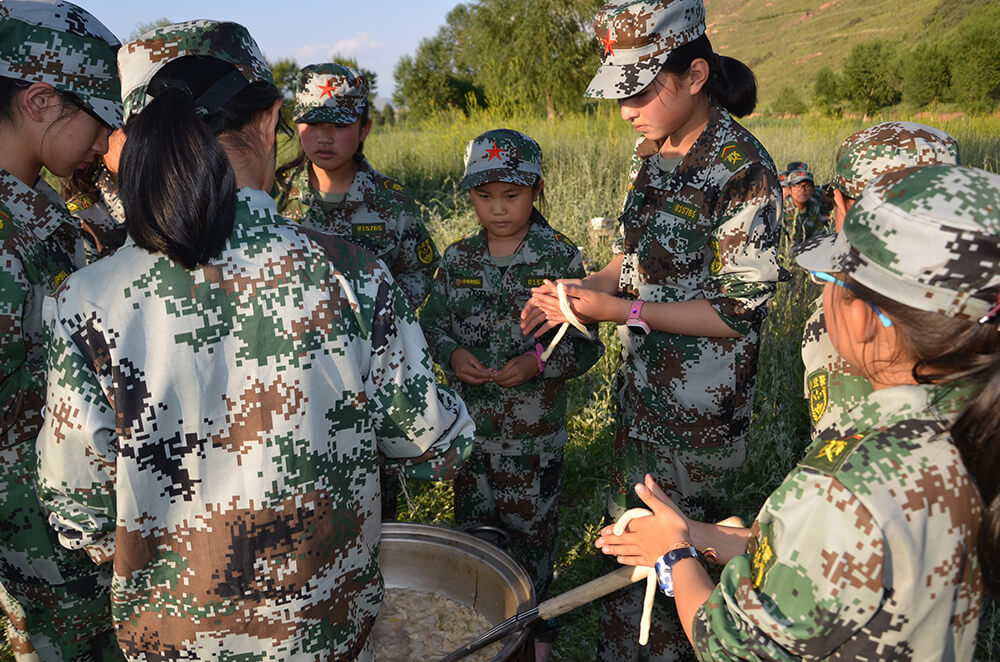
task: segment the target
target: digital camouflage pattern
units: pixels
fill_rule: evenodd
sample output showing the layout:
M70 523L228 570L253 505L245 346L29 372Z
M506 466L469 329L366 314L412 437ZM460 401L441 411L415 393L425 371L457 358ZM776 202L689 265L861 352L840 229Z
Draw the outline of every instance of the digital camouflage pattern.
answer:
M534 349L537 342L547 345L555 330L538 339L520 332L520 312L531 296L531 288L540 286L544 279L584 278L581 252L571 240L553 230L536 210L524 242L505 271L495 265L488 254L485 230L474 231L447 248L430 296L420 318L434 360L441 366L449 382L466 403L477 425L477 448L470 465L460 471L455 484L455 516L459 525L482 524L499 525L511 534L511 552L531 575L538 596L542 597L551 577L553 560L552 533L558 526L556 502L560 485L562 449L566 442L567 380L585 373L600 357L604 348L596 338L596 324L590 327L596 340L588 340L571 328L549 358L542 373L522 385L506 388L492 382L477 386L462 383L451 370L450 357L457 348L467 348L485 367L499 370L510 361Z
M6 0L0 4L0 76L31 82L48 83L58 90L76 95L84 105L111 127L120 127L122 122L121 88L116 68L116 53L120 46L118 39L99 21L87 11L70 2L34 0Z
M205 56L232 64L247 83L262 82L274 84L271 70L258 46L244 26L235 23L206 20L195 20L158 27L123 46L119 53L118 64L121 77L121 88L125 122L143 110L153 98L147 94L150 82L163 66L175 60L190 56Z
M957 164L959 155L956 141L948 133L918 123L893 121L880 123L857 132L845 140L838 150L834 183L847 197L856 198L868 183L882 174L918 165ZM825 325L825 315L820 296L816 308L805 324L802 344L805 390L809 405L812 439L837 437L837 422L843 412L855 405L871 391L871 384L858 369L844 361L834 349Z
M971 168L949 165L933 165L890 172L871 183L848 212L840 234L824 236L805 246L796 259L807 270L846 273L858 283L915 309L974 321L985 315L996 305L1000 291L1000 217L997 212L1000 195L1000 175Z
M380 262L351 243L284 222L266 192L240 189L233 233L217 259L192 271L129 243L67 280L45 307L49 352L48 416L39 441L39 493L64 546L86 550L97 563L113 562L112 607L119 643L129 660L232 659L273 660L372 659L367 639L383 595L378 559L380 529L378 459L382 453L412 478L444 479L471 450L475 428L462 402L434 380L430 356L411 307Z
M885 173L912 166L939 164L957 164L959 156L958 145L950 135L936 128L911 122L890 121L877 124L857 132L846 139L838 149L832 184L850 199L857 199L868 183Z
M541 178L542 151L538 143L525 134L509 129L496 129L481 134L469 142L465 149L465 170L461 185L465 191L490 182L505 182L532 187L536 185Z
M100 258L111 254L125 242L127 235L123 205L118 194L117 184L109 171L102 167L97 180L97 196L82 194L75 196L66 203L69 211L77 220L80 230L80 239L83 245L86 263L89 264Z
M295 123L317 123L326 122L340 124L351 124L361 118L368 102L369 82L362 72L342 64L324 63L304 67L299 73L296 84L295 104L292 116Z
M790 474L765 503L754 524L746 553L729 561L719 584L694 618L694 643L699 659L712 661L745 659L922 660L972 660L984 586L976 552L983 503L947 431L969 395L951 386L903 385L872 392L841 419L843 436L816 439Z
M741 335L736 338L693 337L654 331L646 336L619 325L624 357L618 376L618 433L616 437L609 516L614 520L628 508L641 506L631 488L648 470L665 489L673 489L681 508L695 519L722 518L732 514L729 494L719 480L725 470L743 464L756 378L760 326L767 314L766 305L783 273L776 262L781 194L772 160L757 140L719 107L712 106L707 127L672 172L660 171L657 144L639 139L615 248L623 257L618 296L655 303L707 299L723 321ZM602 603L603 636L600 660L633 659L637 654L638 615L626 625L611 596ZM661 646L660 637L674 637L668 623L655 621L651 634L651 651Z
M319 199L309 181L308 163L295 169L280 172L274 191L278 206L282 215L317 231L345 238L367 249L383 260L415 310L429 293L440 255L419 214L419 210L402 185L373 169L363 156L345 200L334 205L325 204Z
M664 62L671 51L701 36L705 31L705 12L702 0L618 0L601 6L594 20L594 27L597 38L601 43L601 66L585 92L585 96L610 99L620 99L632 96L646 88L660 71Z
M43 422L46 380L42 331L42 302L83 260L78 252L74 224L57 194L40 176L34 190L6 171L0 171L0 397L0 522L0 606L8 618L7 635L17 658L27 660L34 652L43 660L120 659L112 632L109 598L110 572L96 568L85 553L63 549L46 523L47 518L36 497L33 475L36 463L35 442Z

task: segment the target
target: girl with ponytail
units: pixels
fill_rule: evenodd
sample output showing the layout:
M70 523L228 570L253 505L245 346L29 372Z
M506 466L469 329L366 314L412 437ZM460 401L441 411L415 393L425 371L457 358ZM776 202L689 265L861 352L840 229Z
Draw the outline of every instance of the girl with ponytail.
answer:
M61 543L114 567L113 609L118 642L127 659L372 660L368 638L383 595L377 555L380 534L379 455L408 476L425 479L447 477L473 444L473 424L462 402L434 380L431 360L411 307L381 261L344 240L315 233L281 219L268 192L274 179L275 139L282 99L257 45L243 27L232 22L196 21L159 27L124 47L119 58L127 132L118 178L129 238L121 248L68 279L44 309L49 345L47 415L38 445L38 491Z
M920 660L972 660L984 592L1000 592L1000 226L1000 175L954 165L929 165L889 172L866 187L847 214L839 235L818 236L802 245L797 260L823 288L825 320L833 347L848 365L869 381L872 388L840 416L839 431L818 437L782 484L769 496L750 529L727 529L689 518L649 477L634 489L655 515L633 520L622 536L606 528L596 545L623 563L656 566L664 584L669 584L686 631L700 659L880 659L899 655ZM717 586L697 561L725 563Z
M700 517L722 519L736 510L722 476L744 462L756 373L761 323L781 272L776 261L781 195L773 162L761 144L731 117L749 114L756 104L756 82L750 69L737 61L714 53L706 33L703 0L617 0L601 7L594 22L603 62L585 94L618 101L622 118L639 131L625 206L620 216L616 256L604 269L581 280L563 280L574 312L585 321L613 321L618 325L623 347L618 393L618 421L608 514L614 520L637 502L628 487L651 472L674 499ZM692 654L675 615L670 608L654 610L649 646L643 651L635 641L644 598L638 585L602 599L602 628L597 659L608 662L682 659ZM537 288L522 313L522 331L538 335L563 321L554 283Z

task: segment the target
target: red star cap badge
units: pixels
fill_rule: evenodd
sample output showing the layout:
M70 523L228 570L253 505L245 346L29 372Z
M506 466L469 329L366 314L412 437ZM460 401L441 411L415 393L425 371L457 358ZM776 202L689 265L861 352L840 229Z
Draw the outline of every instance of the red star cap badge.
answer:
M337 88L337 86L333 84L332 79L327 79L326 83L325 85L321 84L318 86L321 91L320 99L321 98L328 96L332 98L332 94Z
M494 158L500 159L502 157L500 156L505 150L502 148L498 148L497 144L494 141L493 148L486 150L486 153L489 154L488 161L492 160Z
M614 56L613 46L617 43L617 39L612 39L609 27L607 37L600 40L604 45L605 49L604 52L604 56L610 55Z

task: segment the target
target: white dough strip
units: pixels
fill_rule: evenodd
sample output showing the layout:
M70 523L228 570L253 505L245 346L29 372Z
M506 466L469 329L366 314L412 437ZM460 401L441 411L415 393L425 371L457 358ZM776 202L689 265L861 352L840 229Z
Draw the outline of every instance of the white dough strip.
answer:
M558 331L542 354L541 357L542 362L546 362L567 331L569 325L571 324L578 330L588 339L592 339L592 335L580 321L574 313L567 297L564 284L560 282L557 285L557 293L560 310L568 321L562 323Z
M639 644L645 646L648 642L653 604L657 588L657 576L654 568L645 566L635 566L639 569L644 569L647 573L646 578L647 582L640 625ZM652 515L651 511L641 508L634 508L626 511L613 525L614 535L621 535L631 520Z

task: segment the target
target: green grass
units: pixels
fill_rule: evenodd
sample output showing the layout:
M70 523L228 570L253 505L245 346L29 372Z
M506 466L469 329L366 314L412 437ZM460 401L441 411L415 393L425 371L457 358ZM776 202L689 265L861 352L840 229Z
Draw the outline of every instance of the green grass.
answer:
M471 118L441 115L419 123L374 129L364 148L375 168L400 180L420 203L426 223L440 250L477 225L467 195L459 190L465 142L484 131L502 126L520 130L537 139L544 151L546 214L553 226L578 242L590 264L601 266L612 257L608 239L591 237L588 220L594 216L616 216L624 198L628 162L636 135L619 118L615 104L600 104L595 114L566 117L551 123L541 119L482 113ZM797 460L808 438L808 420L802 392L802 364L798 359L802 325L816 291L801 276L781 285L773 300L763 336L748 461L732 480L745 507L739 515L750 522L761 504ZM591 371L570 383L569 444L566 448L557 570L552 596L599 576L606 569L592 545L603 518L614 425L613 389L620 348L613 326L604 324L600 334L609 351ZM820 182L830 179L835 149L847 135L873 122L807 117L791 120L753 118L746 123L771 153L780 169L790 160L806 160ZM963 163L1000 171L1000 119L934 121L926 118L919 120L947 130L959 140ZM597 634L597 608L591 603L560 618L563 630L554 650L553 660L592 660ZM453 521L451 484L410 482L406 487L412 506L401 508L401 519L447 525ZM1000 611L994 601L984 609L977 654L978 660L1000 660ZM282 156L294 151L294 144L282 144ZM0 662L12 659L9 653L0 653Z

